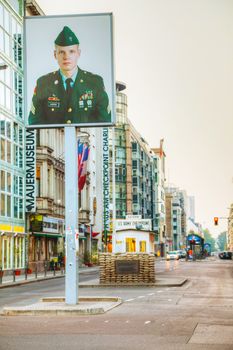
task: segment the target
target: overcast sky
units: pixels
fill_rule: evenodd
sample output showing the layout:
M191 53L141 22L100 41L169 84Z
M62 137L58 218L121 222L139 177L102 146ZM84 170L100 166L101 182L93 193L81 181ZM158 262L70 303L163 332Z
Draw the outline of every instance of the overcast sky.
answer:
M87 1L67 0L36 0L43 11L48 15L112 12L114 16L115 42L115 65L116 79L126 83L128 100L128 116L136 128L148 142L151 147L158 147L160 138L164 138L164 146L167 157L166 162L167 182L186 190L189 195L195 196L196 212L196 219L215 234L227 229L227 219L221 219L218 227L213 227L213 216L227 217L229 213L228 209L233 200L233 4L233 0L91 0Z

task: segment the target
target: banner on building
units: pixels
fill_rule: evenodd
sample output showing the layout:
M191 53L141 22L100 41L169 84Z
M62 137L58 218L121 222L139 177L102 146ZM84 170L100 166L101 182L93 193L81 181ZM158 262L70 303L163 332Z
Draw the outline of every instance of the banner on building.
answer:
M25 87L25 114L28 118L28 127L34 128L63 127L68 124L81 127L110 126L114 124L115 87L113 53L113 24L112 13L100 14L58 16L33 16L25 18L25 53L24 51L26 76Z
M110 187L109 166L109 129L107 128L103 128L103 227L104 241L106 244L107 240L107 236L110 229Z
M35 212L36 210L36 145L35 130L31 129L26 129L25 150L25 164L26 168L25 183L25 211L29 213Z

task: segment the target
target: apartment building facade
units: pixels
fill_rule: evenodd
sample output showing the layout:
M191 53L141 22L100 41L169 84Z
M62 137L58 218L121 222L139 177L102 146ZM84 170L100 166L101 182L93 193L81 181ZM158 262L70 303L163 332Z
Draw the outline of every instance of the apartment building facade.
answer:
M21 268L25 267L25 255L26 233L25 220L24 191L25 173L24 169L25 159L24 151L25 139L25 128L23 110L23 86L24 82L23 77L23 1L7 1L1 0L0 3L0 123L1 127L0 132L0 194L1 198L0 207L0 265L3 270L7 270Z
M116 85L116 125L114 129L110 130L109 135L110 159L110 200L111 206L116 213L111 215L117 219L124 219L128 216L131 215L151 220L151 226L154 234L153 243L156 251L161 251L163 256L165 248L165 207L164 184L165 179L164 170L164 162L165 154L161 149L157 155L149 146L143 137L137 131L127 116L127 96L124 92L126 87L124 83L118 82ZM112 236L112 229L109 235Z

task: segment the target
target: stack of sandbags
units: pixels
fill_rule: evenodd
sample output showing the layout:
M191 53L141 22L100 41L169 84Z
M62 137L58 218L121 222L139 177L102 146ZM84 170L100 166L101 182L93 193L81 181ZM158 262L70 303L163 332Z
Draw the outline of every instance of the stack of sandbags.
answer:
M100 284L107 284L111 283L124 284L136 284L155 283L155 270L154 266L155 262L154 254L136 253L117 254L107 253L99 253L100 275ZM139 261L139 272L135 273L121 274L116 272L116 260L135 261Z

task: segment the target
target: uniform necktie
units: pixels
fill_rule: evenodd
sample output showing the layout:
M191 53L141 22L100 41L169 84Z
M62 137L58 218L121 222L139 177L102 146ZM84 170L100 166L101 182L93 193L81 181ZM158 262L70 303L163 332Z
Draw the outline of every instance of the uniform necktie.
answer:
M72 90L71 83L74 81L70 78L69 78L67 79L66 80L66 91L67 95L71 95Z

